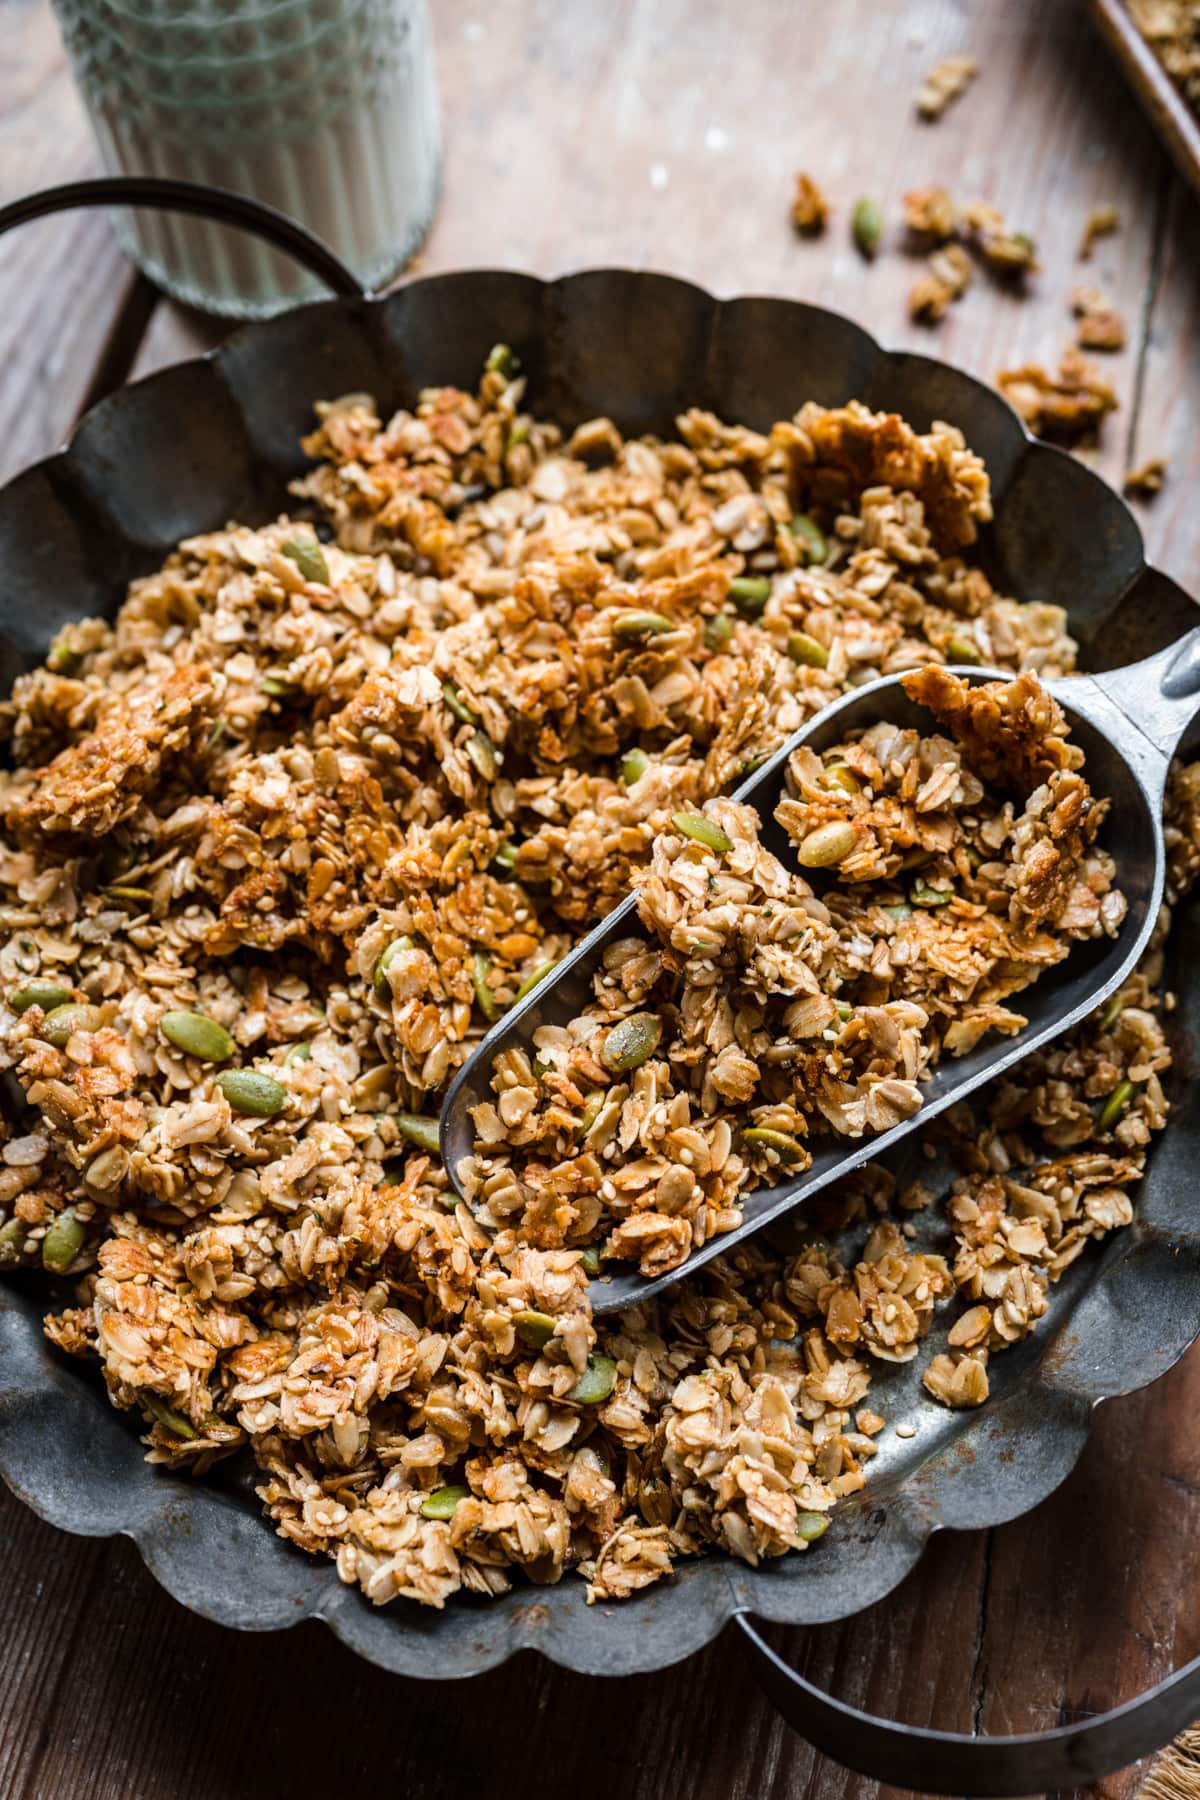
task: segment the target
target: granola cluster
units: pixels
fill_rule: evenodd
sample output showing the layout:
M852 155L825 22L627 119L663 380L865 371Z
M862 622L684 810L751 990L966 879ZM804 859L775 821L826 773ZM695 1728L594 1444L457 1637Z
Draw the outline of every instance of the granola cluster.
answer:
M1064 351L1056 374L1035 363L1000 371L995 385L1036 435L1073 441L1094 436L1106 413L1117 408L1119 401L1112 385L1078 348L1071 347Z
M969 657L1034 674L1069 671L1075 654L1062 610L998 594L972 554L990 507L986 470L951 428L917 432L895 415L809 406L764 434L690 411L670 439L630 438L601 418L567 436L528 412L512 353L498 347L475 394L439 387L388 420L361 394L324 406L293 518L192 538L131 590L114 621L70 624L0 712L11 767L0 779L0 1059L15 1084L0 1150L0 1263L62 1280L46 1328L63 1350L98 1360L113 1403L141 1415L151 1460L201 1475L221 1456L250 1455L274 1526L380 1602L398 1595L428 1604L580 1571L593 1597L622 1598L707 1547L755 1561L812 1544L840 1498L862 1486L884 1422L868 1401L873 1366L915 1356L952 1291L992 1312L945 1352L976 1365L1036 1317L1036 1290L1085 1237L1118 1225L1164 1103L1155 960L1119 1010L1021 1071L957 1137L963 1182L936 1252L914 1247L910 1215L936 1199L875 1169L826 1198L820 1228L849 1234L790 1252L744 1246L690 1278L665 1304L593 1321L584 1248L528 1243L454 1194L436 1154L436 1114L448 1081L489 1021L649 868L682 918L703 855L671 830L680 811L742 826L720 795L829 699L870 676ZM1180 882L1200 865L1200 787L1192 770L1175 787L1168 829ZM872 1003L863 991L848 1060L860 1070L920 996ZM865 785L833 802L888 857L881 799ZM763 986L804 957L766 935L755 950ZM978 1400L987 1381L972 1369L946 1382L947 1399ZM736 1029L721 1082L746 1081ZM740 880L779 879L751 847ZM919 939L935 915L915 907L904 933ZM798 765L797 805L811 805L812 771Z

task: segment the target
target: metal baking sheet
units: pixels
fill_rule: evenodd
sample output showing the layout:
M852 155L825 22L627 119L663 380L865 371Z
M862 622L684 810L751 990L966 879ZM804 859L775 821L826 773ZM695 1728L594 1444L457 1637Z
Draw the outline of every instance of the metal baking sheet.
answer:
M1140 103L1182 175L1200 197L1200 123L1138 29L1122 0L1090 0L1091 12L1101 32L1123 68Z

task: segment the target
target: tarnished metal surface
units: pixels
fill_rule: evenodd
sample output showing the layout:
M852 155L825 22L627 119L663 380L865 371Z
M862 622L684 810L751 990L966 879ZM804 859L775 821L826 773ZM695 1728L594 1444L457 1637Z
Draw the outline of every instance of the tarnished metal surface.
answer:
M1175 583L1145 565L1138 528L1124 503L1082 464L1029 438L1005 402L977 382L931 359L883 351L851 321L792 301L753 298L722 302L672 277L603 270L549 282L489 271L421 280L381 302L320 304L238 332L212 355L118 392L87 415L66 451L18 477L0 493L0 668L10 679L68 618L113 610L129 577L150 567L180 537L240 517L260 521L281 505L285 479L305 465L296 445L318 397L369 388L386 408L413 401L420 385L471 382L495 340L514 343L530 375L531 405L570 424L606 411L628 430L668 430L679 409L697 403L761 429L809 398L895 407L921 428L938 418L958 424L992 469L997 514L983 551L1007 591L1066 605L1086 663L1106 667L1150 653L1194 623L1195 609ZM1064 1479L1084 1445L1092 1405L1157 1379L1200 1332L1200 1243L1192 1203L1200 1098L1193 1084L1175 1081L1175 1120L1153 1151L1136 1224L1072 1266L1033 1337L992 1361L992 1398L977 1413L951 1415L922 1392L919 1374L939 1332L914 1363L879 1368L872 1396L889 1421L915 1427L908 1440L888 1432L866 1493L844 1508L819 1550L753 1570L722 1557L703 1558L626 1605L587 1607L578 1580L485 1603L462 1596L438 1614L403 1605L377 1612L321 1563L284 1544L259 1515L246 1469L226 1468L204 1484L146 1467L133 1422L109 1408L96 1370L59 1356L40 1335L46 1290L30 1277L0 1283L0 1474L38 1513L64 1529L91 1535L128 1532L161 1583L188 1607L239 1629L268 1629L317 1615L361 1655L406 1674L469 1675L529 1646L570 1668L616 1674L665 1666L705 1644L736 1610L792 1624L841 1618L882 1597L910 1570L933 1529L990 1526L1025 1512ZM1173 972L1180 1021L1200 1014L1200 969L1181 960ZM921 1226L930 1245L944 1242L945 1230L932 1208ZM922 1163L923 1179L945 1185L950 1173Z

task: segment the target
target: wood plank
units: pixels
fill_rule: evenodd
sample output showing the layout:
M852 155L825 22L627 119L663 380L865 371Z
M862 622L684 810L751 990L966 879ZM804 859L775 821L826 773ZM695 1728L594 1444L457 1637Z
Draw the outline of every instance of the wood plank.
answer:
M0 1793L10 1797L25 1792L42 1754L49 1707L61 1693L66 1669L77 1650L79 1629L103 1589L103 1570L109 1547L103 1542L68 1537L41 1521L0 1485L0 1590L3 1594L0 1639L0 1690L5 1696L5 1722L0 1737Z
M90 395L98 361L134 287L134 277L103 215L78 212L28 224L5 238L0 249L0 480L57 448ZM4 46L0 66L0 203L52 184L100 172L99 158L46 0L0 0L0 32Z
M1130 455L1131 467L1157 455L1168 458L1167 487L1152 501L1136 507L1150 557L1200 599L1200 508L1195 501L1200 488L1200 434L1195 427L1200 407L1200 284L1197 280L1196 247L1200 240L1200 202L1177 178L1171 188L1161 262L1156 274L1145 356L1140 409Z
M1121 1704L1200 1652L1200 1596L1187 1573L1187 1549L1200 1533L1200 1444L1188 1425L1200 1403L1200 1345L1153 1389L1108 1403L1100 1409L1086 1452L1065 1485L1032 1515L996 1532L991 1567L991 1598L980 1658L987 1677L980 1727L995 1733L1042 1729ZM1095 1786L1093 1800L1131 1800L1141 1775L1134 1768Z

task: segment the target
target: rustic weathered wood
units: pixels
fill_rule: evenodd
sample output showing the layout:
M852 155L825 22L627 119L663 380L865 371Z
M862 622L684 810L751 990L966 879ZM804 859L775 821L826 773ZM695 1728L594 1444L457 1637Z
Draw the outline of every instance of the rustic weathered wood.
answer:
M1152 502L1137 508L1149 554L1196 596L1200 596L1200 435L1197 424L1200 402L1200 283L1197 272L1197 248L1200 244L1200 202L1176 177L1164 208L1164 230L1153 279L1144 350L1142 389L1130 459L1135 466L1156 455L1168 458L1167 485Z
M697 8L679 0L506 0L504 7L438 0L435 10L448 151L445 197L420 270L493 263L551 273L609 261L671 269L718 290L796 294L856 315L883 340L942 355L984 377L1026 356L1051 361L1069 335L1068 291L1079 280L1106 287L1128 320L1130 348L1107 363L1123 399L1096 462L1111 477L1154 452L1171 457L1167 491L1141 514L1151 554L1194 587L1200 562L1200 439L1190 427L1200 405L1200 309L1194 271L1198 216L1073 0L930 1L884 9L871 0ZM625 1682L586 1681L525 1658L469 1685L401 1683L361 1664L319 1628L241 1638L191 1616L161 1593L129 1545L80 1542L53 1532L0 1492L0 1687L8 1703L0 1745L0 1793L15 1800L207 1800L376 1789L422 1800L552 1789L595 1800L620 1792L635 1800L882 1800L896 1794L817 1759L758 1699L731 1639L661 1676ZM1117 1702L1200 1648L1200 1616L1185 1562L1200 1503L1200 1453L1188 1439L1200 1399L1200 1351L1155 1389L1104 1408L1084 1461L1060 1492L1029 1518L994 1533L939 1540L899 1592L852 1623L777 1637L805 1672L861 1704L955 1729L1024 1730ZM163 302L147 309L99 219L36 226L0 248L0 477L49 448L89 393L206 347L223 329ZM1038 241L1041 266L1023 298L982 278L937 330L910 323L904 297L920 266L899 252L899 202L905 188L934 182L993 201ZM87 171L92 153L62 69L45 0L0 0L0 195ZM980 81L936 127L915 121L911 93L936 57L967 48L980 58ZM804 244L786 223L793 173L806 167L836 206L827 236ZM848 213L860 193L878 196L890 217L887 249L867 268L848 242ZM1121 207L1123 229L1082 266L1075 253L1086 210L1104 201ZM1093 1790L1093 1800L1129 1800L1139 1776L1131 1770Z
M58 447L81 407L89 401L99 358L133 288L135 277L120 253L106 221L94 213L40 220L0 240L0 479ZM41 0L0 0L0 204L42 186L99 171L99 162L48 6Z

